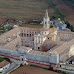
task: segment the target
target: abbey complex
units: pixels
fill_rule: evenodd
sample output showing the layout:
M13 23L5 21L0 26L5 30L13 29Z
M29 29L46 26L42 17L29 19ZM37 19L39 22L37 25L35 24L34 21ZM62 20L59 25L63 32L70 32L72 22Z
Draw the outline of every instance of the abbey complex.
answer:
M32 64L40 64L38 63L46 64L46 66L49 65L57 64L66 62L67 60L73 56L74 56L74 32L66 31L62 30L64 31L59 31L58 28L55 27L51 28L50 27L50 19L48 15L48 12L47 9L44 17L43 20L43 26L42 28L40 27L41 28L37 27L19 27L13 28L13 29L9 31L4 33L5 34L0 35L0 56L6 57L13 61L17 62L18 64L22 63L23 64L25 62ZM35 62L37 63L32 63Z

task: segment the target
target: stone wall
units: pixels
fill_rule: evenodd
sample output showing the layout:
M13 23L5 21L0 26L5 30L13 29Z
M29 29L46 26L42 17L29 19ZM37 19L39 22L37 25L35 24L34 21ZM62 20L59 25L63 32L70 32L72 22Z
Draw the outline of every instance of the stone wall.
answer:
M0 53L5 55L8 56L12 56L12 57L20 59L24 62L26 57L27 60L40 62L47 63L51 63L58 64L59 62L59 55L50 55L49 53L45 53L40 51L37 51L37 52L33 50L30 50L33 52L30 52L25 49L24 50L22 49L17 50L19 51L13 50L4 49L0 48ZM23 51L23 53L18 52L20 51ZM18 60L18 62L19 62L19 61Z

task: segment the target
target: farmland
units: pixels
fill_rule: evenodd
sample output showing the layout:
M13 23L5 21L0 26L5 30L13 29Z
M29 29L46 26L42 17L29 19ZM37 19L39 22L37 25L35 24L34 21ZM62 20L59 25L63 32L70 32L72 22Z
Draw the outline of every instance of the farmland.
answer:
M71 6L66 3L62 0L53 0L53 1L58 9L59 9L59 11L65 15L65 20L66 20L72 25L74 25L74 7ZM67 0L67 1L68 1L69 0Z
M50 15L54 14L54 10L52 8L50 8L50 4L48 4L48 1L45 0L0 0L0 18L16 18L16 19L40 19L43 18L43 15L44 15L46 9L48 9ZM48 9L49 8L49 9Z
M63 1L72 6L74 6L74 0L63 0Z
M72 5L74 4L74 1L72 0L0 0L0 18L6 19L10 18L21 19L30 20L34 19L38 20L42 20L43 17L46 9L48 9L49 14L50 18L51 16L55 16L56 18L60 17L63 21L64 19L68 21L69 21L69 22L72 26L74 23L74 7L68 5L70 4L66 3L68 2L72 4L69 5Z
M17 69L11 73L9 74L18 74L16 73L21 74L60 74L62 73L58 73L48 70L37 67L31 66L23 66Z

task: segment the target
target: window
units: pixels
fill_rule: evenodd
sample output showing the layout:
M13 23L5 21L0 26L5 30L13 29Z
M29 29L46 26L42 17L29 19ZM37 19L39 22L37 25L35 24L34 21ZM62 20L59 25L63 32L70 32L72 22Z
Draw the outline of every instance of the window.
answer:
M23 62L23 57L22 60Z
M46 20L45 23L46 25Z
M23 36L23 33L20 34Z
M45 33L46 35L46 32Z
M30 36L31 38L31 33Z
M28 38L28 33L27 36Z
M38 47L38 51L40 48L41 47Z

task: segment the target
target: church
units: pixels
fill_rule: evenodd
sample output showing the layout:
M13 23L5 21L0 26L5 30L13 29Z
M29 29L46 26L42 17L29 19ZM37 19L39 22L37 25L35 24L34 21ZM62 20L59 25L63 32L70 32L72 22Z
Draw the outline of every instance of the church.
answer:
M8 58L9 56L9 59L13 60L18 63L19 62L21 62L16 60L19 60L20 59L23 64L24 61L27 61L24 59L28 59L26 60L29 61L44 63L48 64L52 63L53 64L58 64L62 62L64 62L71 57L74 56L74 32L60 31L58 31L58 29L54 27L52 28L50 28L50 19L48 15L48 11L46 9L45 15L43 19L43 26L41 27L36 27L38 26L32 27L27 26L25 27L18 27L11 30L1 35L0 36L0 55ZM16 58L18 59L13 59Z
M47 50L44 51L51 49L49 48L52 48L53 44L52 42L54 42L55 44L57 33L57 28L54 28L54 30L50 28L50 19L48 15L48 12L47 9L44 17L43 20L43 27L41 28L33 27L35 28L26 27L21 28L23 27L19 28L21 29L20 37L22 37L22 42L22 45L28 47L30 47L35 50L44 50L43 47ZM23 38L27 38L25 39L23 39ZM53 36L53 34L54 34L54 35ZM54 37L54 38L53 39L53 37Z

